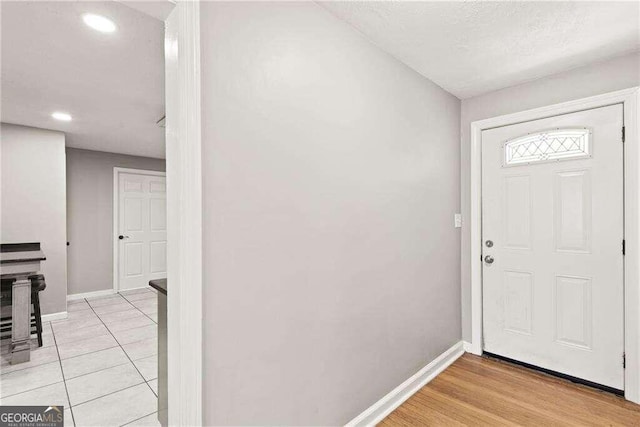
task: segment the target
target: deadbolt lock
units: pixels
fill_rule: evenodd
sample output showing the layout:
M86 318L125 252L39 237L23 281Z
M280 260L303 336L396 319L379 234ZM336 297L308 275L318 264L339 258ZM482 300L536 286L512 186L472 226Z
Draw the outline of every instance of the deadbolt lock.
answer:
M493 241L491 240L486 240L485 245L486 243L486 247L490 248L493 247Z

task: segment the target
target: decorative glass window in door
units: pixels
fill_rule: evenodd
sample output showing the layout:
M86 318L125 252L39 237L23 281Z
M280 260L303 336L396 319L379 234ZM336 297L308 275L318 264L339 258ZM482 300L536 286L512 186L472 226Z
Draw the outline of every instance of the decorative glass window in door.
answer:
M556 161L590 157L591 155L591 130L583 128L571 128L567 129L559 129L551 130L530 134L510 140L504 143L504 166L552 161Z

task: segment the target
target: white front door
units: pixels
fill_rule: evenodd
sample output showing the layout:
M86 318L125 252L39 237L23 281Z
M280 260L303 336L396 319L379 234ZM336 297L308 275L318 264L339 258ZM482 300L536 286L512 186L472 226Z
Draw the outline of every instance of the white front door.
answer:
M623 107L619 104L482 131L483 349L488 352L620 390L624 389L623 346L623 144L622 139Z
M166 247L167 243L166 222L166 189L165 176L120 172L118 180L118 218L116 232L116 245L118 245L118 286L119 290L138 288L148 286L149 280L166 278Z

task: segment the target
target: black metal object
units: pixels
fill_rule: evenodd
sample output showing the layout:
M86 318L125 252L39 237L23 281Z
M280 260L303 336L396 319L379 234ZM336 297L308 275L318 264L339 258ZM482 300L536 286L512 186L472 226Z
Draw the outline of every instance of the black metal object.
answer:
M600 384L576 377L555 371L543 368L496 354L487 352L483 352L483 356L485 356L501 360L530 369L545 373L546 374L561 378L576 383L588 386L594 388L620 396L624 396L624 390L615 389L615 388Z
M42 250L38 241L33 243L20 243L4 244L0 244L0 252L19 252L38 251Z
M35 257L33 258L26 258L11 260L0 260L0 264L14 264L28 262L39 261L43 261L47 259L44 257Z
M43 332L42 324L42 320L40 304L39 295L39 291L37 291L32 294L32 302L34 309L36 328L37 337L38 343L38 347L43 347L42 330Z
M22 243L0 244L0 253L5 254L24 252L32 252L28 256L17 259L13 259L12 256L4 256L0 257L0 264L11 264L47 260L41 250L39 241L35 243Z
M167 279L155 279L157 280L153 280L149 281L149 286L155 289L165 295L167 295Z
M30 326L36 330L31 329L31 333L37 333L38 347L43 347L42 331L43 333L41 309L39 297L39 292L43 291L46 287L46 283L42 274L28 276L31 281L31 303L33 307L33 313L31 313L31 319ZM11 306L12 286L15 279L2 279L1 291L2 297L2 306ZM12 316L7 316L0 319L0 333L12 332ZM0 340L12 338L10 334L9 335L1 336Z

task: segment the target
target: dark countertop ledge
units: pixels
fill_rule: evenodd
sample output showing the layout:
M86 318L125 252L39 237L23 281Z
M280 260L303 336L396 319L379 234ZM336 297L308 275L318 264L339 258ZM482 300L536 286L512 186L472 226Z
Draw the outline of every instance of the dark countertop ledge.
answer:
M153 280L149 281L149 286L155 289L165 295L167 295L167 279L155 279L157 280Z

